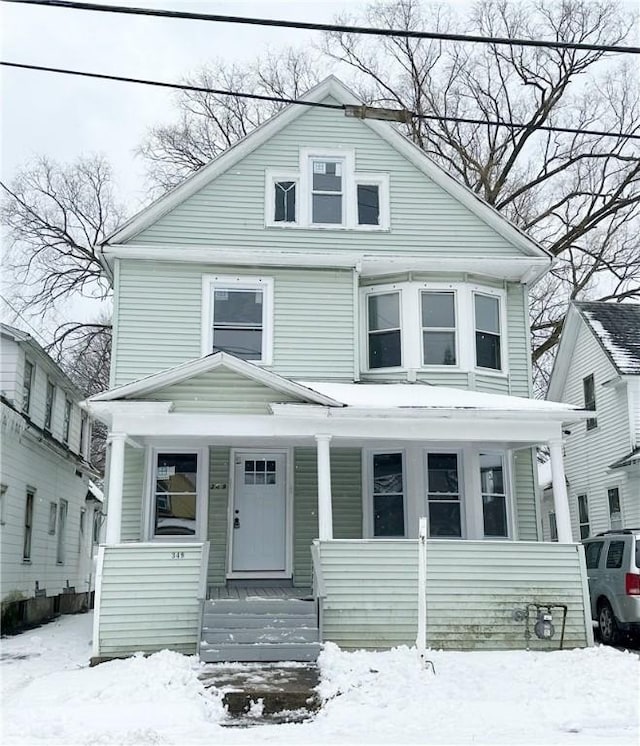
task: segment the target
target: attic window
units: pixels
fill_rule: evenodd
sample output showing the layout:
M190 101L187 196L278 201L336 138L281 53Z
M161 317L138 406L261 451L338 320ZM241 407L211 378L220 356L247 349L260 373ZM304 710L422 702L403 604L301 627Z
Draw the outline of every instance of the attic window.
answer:
M280 180L274 182L274 222L296 223L296 190L297 184L295 180Z

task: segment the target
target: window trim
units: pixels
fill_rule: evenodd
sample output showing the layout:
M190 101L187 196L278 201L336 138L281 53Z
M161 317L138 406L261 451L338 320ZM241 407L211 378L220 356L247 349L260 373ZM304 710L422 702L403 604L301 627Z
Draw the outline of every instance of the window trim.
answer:
M58 522L57 531L58 535L56 547L56 564L60 565L64 565L66 560L66 535L68 528L69 504L68 500L60 499L58 506Z
M406 339L405 329L406 325L404 295L402 287L394 285L385 286L373 286L377 289L374 292L366 292L363 296L364 300L361 315L363 326L363 338L365 342L361 362L361 369L368 372L389 371L399 371L405 369L406 354L407 348L405 343ZM399 298L400 348L400 364L396 366L369 368L369 337L370 333L369 324L369 298L376 295L387 295L397 293ZM382 287L387 288L382 290L377 290Z
M146 464L145 475L143 528L144 534L143 540L160 543L207 541L208 511L209 447L175 447L162 445L162 447L150 446L146 448ZM196 478L196 530L194 535L166 535L156 536L154 532L155 492L155 473L158 455L162 453L197 453L198 472Z
M372 449L363 449L364 465L363 484L365 492L363 519L365 533L363 537L378 540L388 540L408 538L409 534L407 482L407 460L405 448L396 448L391 446ZM374 472L373 463L375 455L397 454L401 454L402 464L402 483L403 491L402 495L404 526L404 536L376 536L374 532L375 528L374 519Z
M354 177L355 223L355 227L361 231L388 231L390 228L390 211L389 188L389 174L384 172L355 172ZM378 186L379 190L379 223L375 225L359 223L357 197L357 190L358 186Z
M480 507L481 529L482 539L488 541L507 541L512 539L513 535L513 531L511 513L510 507L511 503L511 484L509 468L510 459L509 452L497 449L485 449L479 448L477 451L477 459L478 475L480 490ZM499 456L501 460L504 492L502 495L498 493L490 493L499 497L504 497L506 532L506 536L496 536L486 535L484 528L484 495L489 493L482 492L482 484L480 462L480 457L484 455L487 456Z
M43 429L48 432L52 432L53 414L55 409L56 391L57 388L54 381L47 377L46 381L45 398L45 407L44 424ZM49 401L49 392L51 392L51 398Z
M49 506L48 533L50 535L56 535L57 524L58 506L57 502L50 501Z
M301 197L299 207L299 216L300 224L308 228L322 230L336 230L357 228L355 214L356 210L355 199L354 175L355 169L355 149L300 148L299 157L300 189ZM313 159L320 159L342 161L344 165L342 197L342 223L312 223L312 168L311 164Z
M269 168L265 170L265 227L300 227L300 205L301 197L300 174L297 172L290 172ZM286 180L295 182L296 186L295 215L295 221L291 222L275 221L275 183Z
M465 476L465 448L425 447L423 450L423 469L425 514L427 518L427 538L433 540L437 539L444 540L466 540L469 534L466 485ZM460 528L461 532L460 536L453 536L431 537L431 530L429 512L429 467L428 460L429 454L455 454L457 458L458 484L458 503L460 507ZM444 494L454 494L452 493L441 493Z
M213 350L213 294L216 289L221 289L232 287L236 289L257 290L263 291L262 340L262 355L260 360L254 360L246 361L258 365L271 365L273 354L274 316L274 278L266 276L230 275L213 275L208 274L202 276L201 328L201 355L205 356L211 354Z
M21 411L29 417L32 403L34 382L35 382L36 366L30 359L25 356L24 363L22 381L22 394ZM26 377L27 366L30 366L30 375L28 380Z
M71 430L71 422L73 411L73 402L65 392L65 397L63 414L62 441L69 446Z
M418 304L420 344L420 368L426 370L445 370L454 371L459 370L461 365L460 352L460 318L458 298L458 290L454 288L427 288L423 287L418 289ZM424 293L449 293L453 294L454 308L454 328L434 327L424 327L422 323L422 298ZM455 339L455 364L451 365L441 364L428 364L424 362L424 335L425 331L453 331Z
M471 288L471 303L473 348L473 365L475 370L484 374L494 375L507 373L507 363L508 357L506 353L506 347L505 343L507 334L506 317L506 293L503 291L495 291L490 288L478 288L478 285ZM483 367L478 365L477 344L477 340L476 336L479 330L477 326L476 315L476 296L483 296L497 299L498 303L499 336L500 350L500 367L496 369ZM493 332L484 331L485 333L495 335Z
M558 542L557 524L556 511L548 511L549 530L550 542Z
M588 493L581 493L576 496L577 517L578 525L578 532L580 536L580 541L589 538L591 532L590 523L589 508ZM584 498L584 502L586 513L586 521L581 521L580 508L581 498ZM582 530L586 525L587 531L586 536L582 536Z
M607 509L609 521L609 527L612 529L619 529L624 526L623 505L621 490L621 485L614 485L606 487L607 503ZM613 490L617 491L618 504L620 509L619 513L620 519L620 525L612 526L612 518L610 498L610 494Z
M25 502L23 528L23 543L22 562L29 563L32 561L33 547L33 532L34 526L35 504L36 488L27 485L25 492Z
M596 412L597 406L596 387L595 376L593 372L582 378L583 398L584 406L584 410ZM592 430L597 429L598 425L597 417L596 417L586 419L586 432L590 432ZM586 385L589 380L593 387L593 399L588 401L587 400Z

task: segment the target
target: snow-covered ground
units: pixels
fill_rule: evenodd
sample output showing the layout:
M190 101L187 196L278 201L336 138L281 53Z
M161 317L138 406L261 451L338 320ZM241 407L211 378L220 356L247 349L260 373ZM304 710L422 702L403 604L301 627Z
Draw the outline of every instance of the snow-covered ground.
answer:
M317 744L391 744L396 743L455 744L637 744L639 739L640 663L637 655L604 647L560 652L465 653L430 651L436 675L419 668L415 650L402 648L380 653L346 653L329 643L321 656L323 710L311 721L302 724L268 725L242 729L221 728L226 716L217 693L205 690L197 676L203 668L195 659L164 651L148 658L138 657L88 668L92 615L66 617L40 628L2 641L2 744L180 744Z

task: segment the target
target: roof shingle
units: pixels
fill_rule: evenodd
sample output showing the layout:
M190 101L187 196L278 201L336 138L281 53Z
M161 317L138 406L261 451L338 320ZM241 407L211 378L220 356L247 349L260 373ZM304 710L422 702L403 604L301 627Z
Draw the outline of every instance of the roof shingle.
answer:
M622 375L640 375L640 304L626 303L586 302L575 302L575 305L599 341L618 371Z

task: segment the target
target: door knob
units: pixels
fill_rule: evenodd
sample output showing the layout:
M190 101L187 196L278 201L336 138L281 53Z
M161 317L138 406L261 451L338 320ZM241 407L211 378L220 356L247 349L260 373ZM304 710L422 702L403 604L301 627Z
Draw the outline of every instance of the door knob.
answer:
M240 528L240 521L238 517L236 516L234 519L234 524L233 522L234 529L236 529Z

